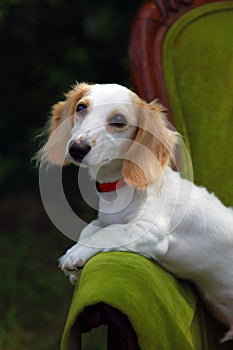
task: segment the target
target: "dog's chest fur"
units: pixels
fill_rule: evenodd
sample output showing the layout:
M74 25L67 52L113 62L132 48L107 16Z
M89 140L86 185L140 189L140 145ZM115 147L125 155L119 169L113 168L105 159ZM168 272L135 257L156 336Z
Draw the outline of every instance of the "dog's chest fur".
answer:
M105 227L114 224L126 224L134 220L141 211L143 207L146 203L146 194L142 191L134 191L132 187L127 185L116 191L104 193L99 193L99 209L98 217Z

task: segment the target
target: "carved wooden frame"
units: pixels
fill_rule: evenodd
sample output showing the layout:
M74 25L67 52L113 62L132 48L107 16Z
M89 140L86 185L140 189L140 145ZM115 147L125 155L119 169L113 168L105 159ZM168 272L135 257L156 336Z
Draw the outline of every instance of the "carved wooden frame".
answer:
M162 104L166 107L169 121L173 123L172 115L170 108L164 80L162 50L164 40L169 29L177 19L190 10L209 3L220 2L225 0L146 0L139 9L132 25L129 47L129 65L132 84L137 94L142 98L148 101L159 98Z

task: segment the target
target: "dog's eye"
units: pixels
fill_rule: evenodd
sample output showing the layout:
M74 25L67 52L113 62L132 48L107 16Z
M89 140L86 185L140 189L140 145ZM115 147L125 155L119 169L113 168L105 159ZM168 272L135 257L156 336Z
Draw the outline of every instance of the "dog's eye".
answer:
M128 124L125 118L120 114L116 114L112 116L108 123L111 126L119 128L123 128L124 127Z
M83 103L81 103L77 105L76 109L76 113L81 116L85 116L87 112L87 106Z

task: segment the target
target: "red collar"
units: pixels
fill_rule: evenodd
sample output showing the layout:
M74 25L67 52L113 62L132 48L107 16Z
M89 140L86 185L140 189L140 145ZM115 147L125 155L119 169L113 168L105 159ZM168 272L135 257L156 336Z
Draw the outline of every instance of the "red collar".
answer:
M110 183L100 183L96 181L96 187L98 192L107 192L116 191L116 190L125 186L126 186L127 182L123 179Z

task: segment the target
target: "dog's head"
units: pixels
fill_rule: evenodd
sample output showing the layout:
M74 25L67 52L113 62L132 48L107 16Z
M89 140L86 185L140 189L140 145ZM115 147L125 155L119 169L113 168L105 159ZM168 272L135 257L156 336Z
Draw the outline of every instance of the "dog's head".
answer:
M149 104L139 98L136 94L124 87L116 84L97 84L91 85L83 83L75 86L71 91L67 93L65 101L59 102L53 107L47 130L48 139L45 145L38 153L37 157L39 161L60 165L65 165L71 163L87 167L93 167L109 163L115 159L124 159L122 168L123 176L133 187L143 188L159 179L163 170L173 156L174 147L177 142L177 133L169 129L161 106L153 102Z

